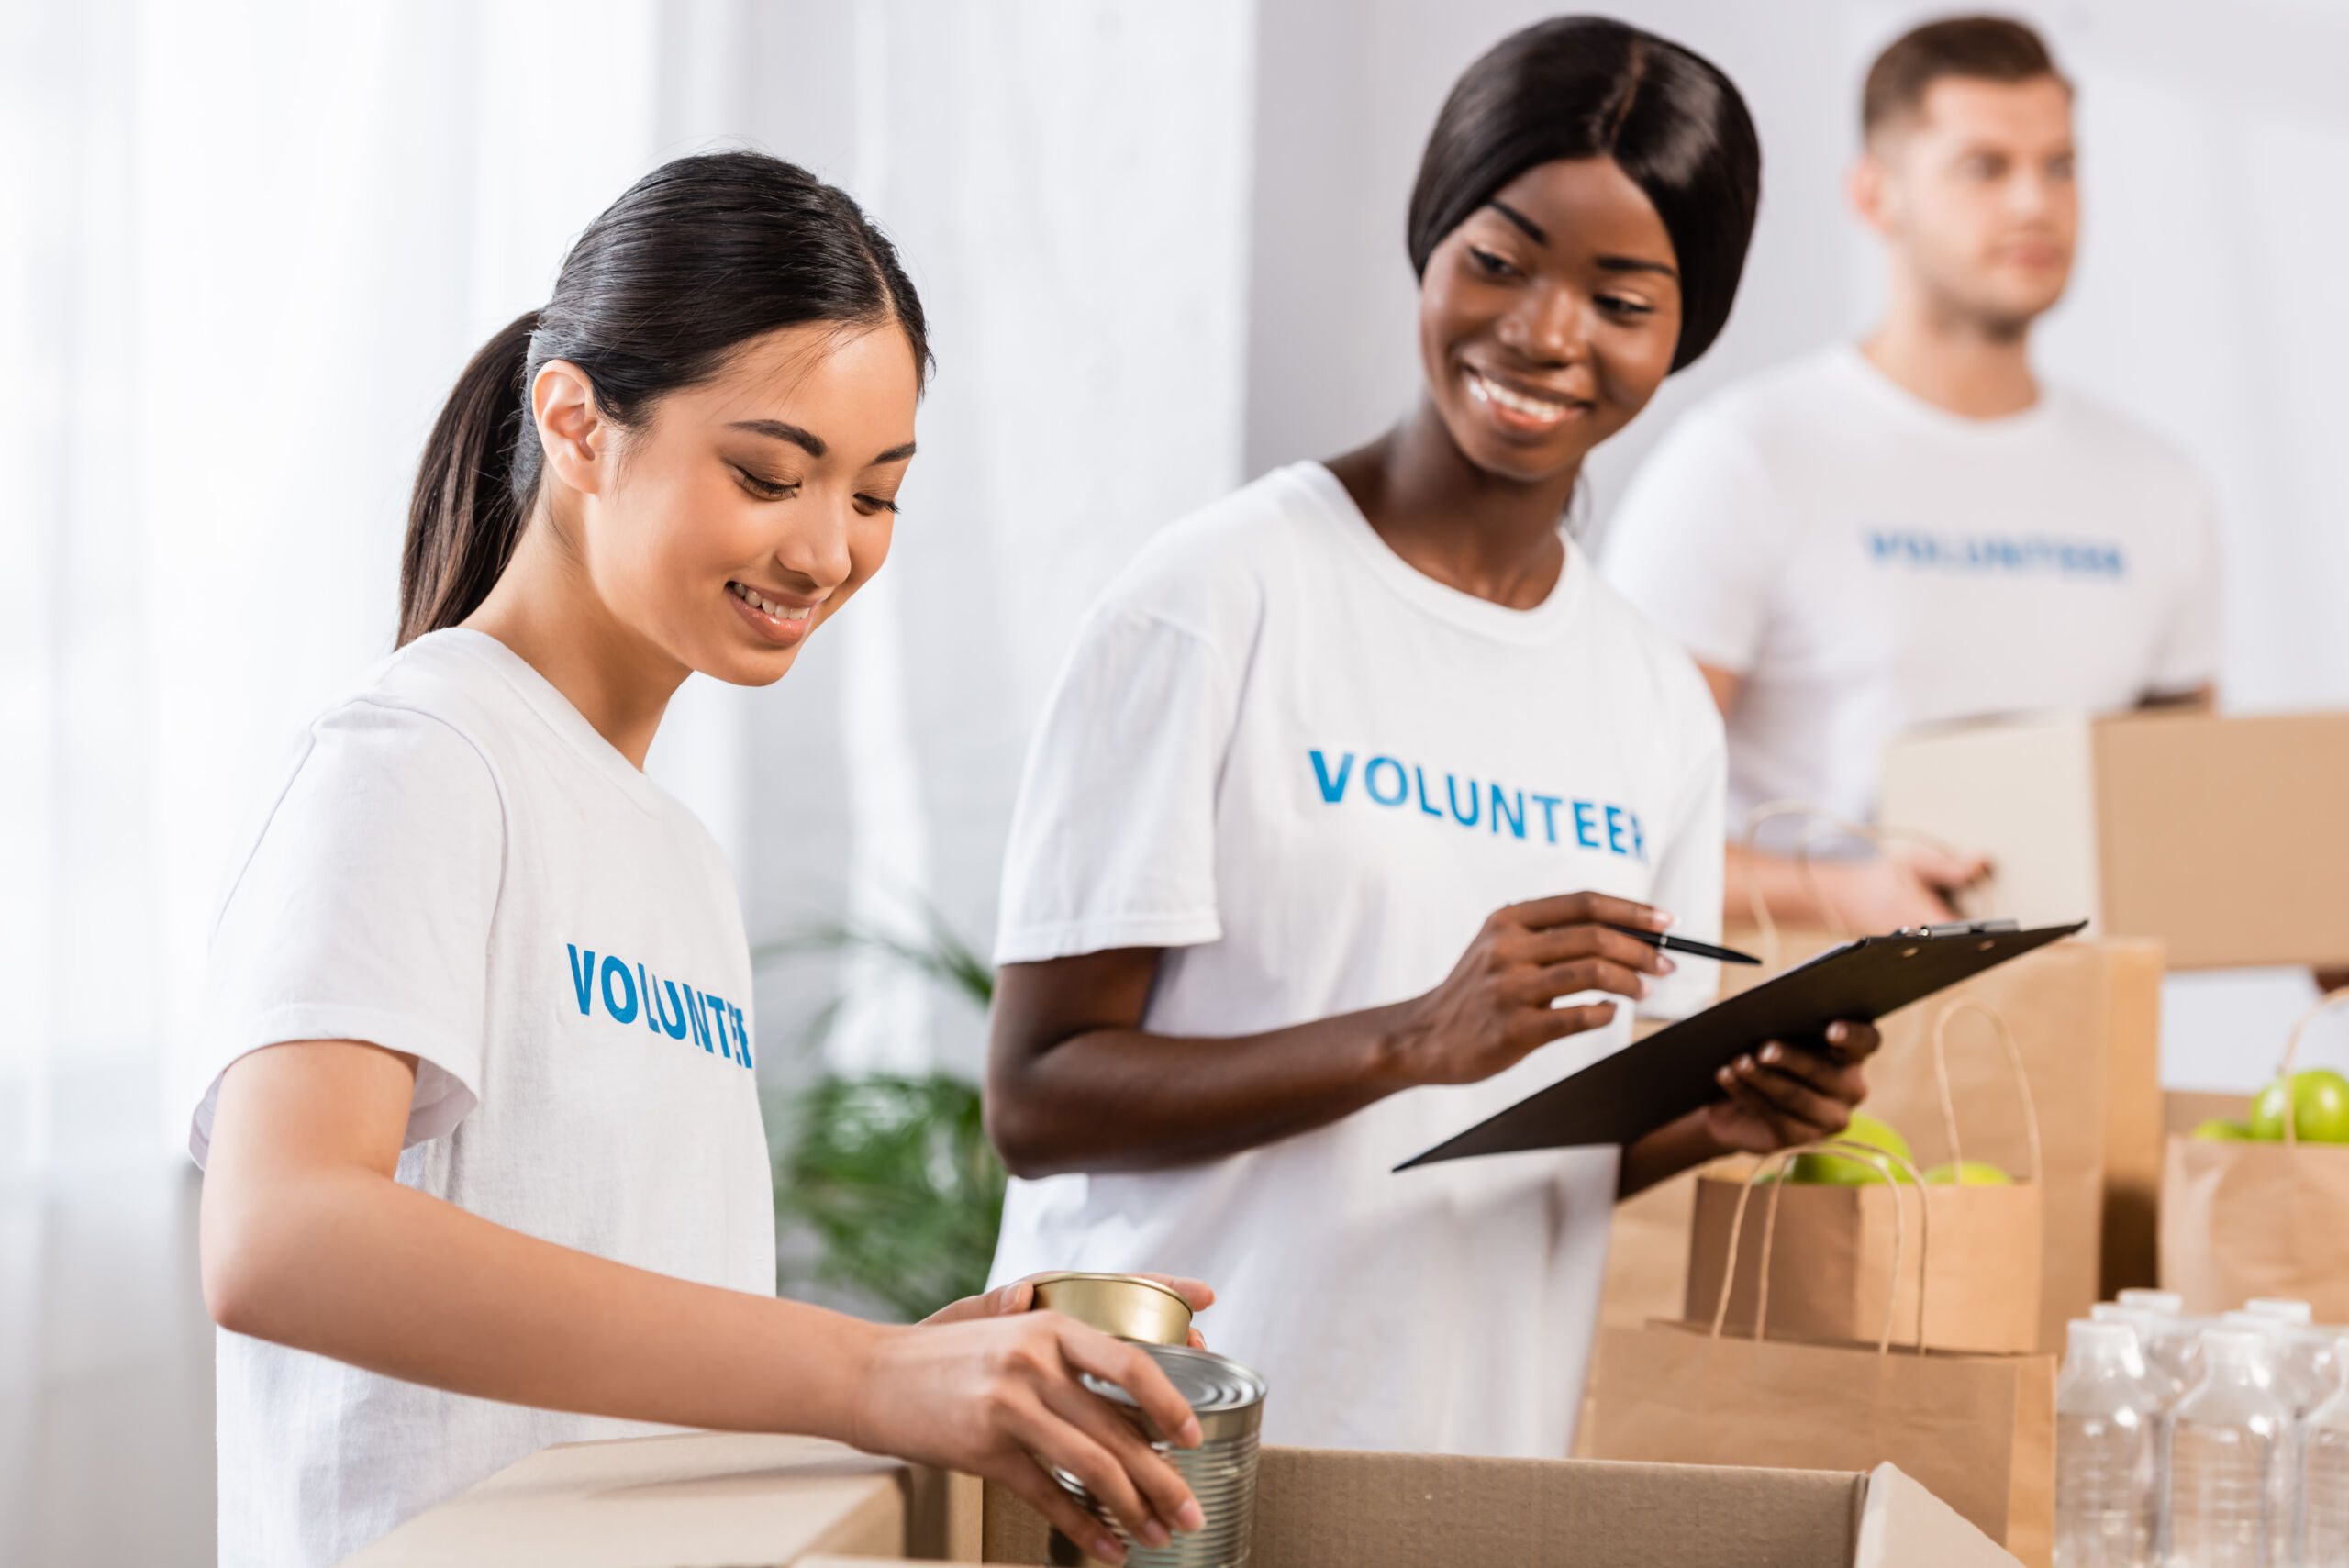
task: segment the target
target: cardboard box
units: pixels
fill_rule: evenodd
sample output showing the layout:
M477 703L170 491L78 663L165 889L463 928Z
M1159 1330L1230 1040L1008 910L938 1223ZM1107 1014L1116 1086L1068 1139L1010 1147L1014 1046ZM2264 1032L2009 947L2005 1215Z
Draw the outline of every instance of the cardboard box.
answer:
M1951 728L1904 738L1887 751L1878 820L1988 853L1996 867L1989 885L1967 898L1968 914L2038 924L2087 917L2099 935L2159 938L2173 969L2334 964L2349 962L2349 814L2340 805L2349 775L2349 713L2243 717L2152 713L2096 718L2054 718Z
M1536 1568L1748 1568L1760 1562L1857 1568L2012 1568L2016 1561L1895 1468L1859 1473L1436 1457L1271 1448L1262 1451L1255 1568L1449 1568L1483 1562ZM806 1439L725 1434L686 1435L552 1447L521 1462L347 1560L350 1568L852 1568L945 1561L1044 1564L1046 1532L1041 1518L1002 1489L918 1471Z

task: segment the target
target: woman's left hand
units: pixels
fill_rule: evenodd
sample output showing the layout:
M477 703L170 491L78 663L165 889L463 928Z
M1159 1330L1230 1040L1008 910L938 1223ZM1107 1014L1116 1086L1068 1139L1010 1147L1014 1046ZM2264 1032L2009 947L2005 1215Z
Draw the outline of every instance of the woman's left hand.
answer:
M954 1301L922 1321L929 1325L1028 1312L1033 1307L1035 1280L1046 1275L1030 1275L981 1295ZM1212 1287L1197 1279L1156 1273L1142 1273L1137 1276L1163 1284L1183 1296L1195 1314L1211 1306L1217 1296ZM1196 1325L1188 1331L1191 1347L1204 1350L1207 1344Z
M1878 1049L1882 1036L1871 1024L1845 1020L1829 1026L1824 1047L1798 1047L1774 1040L1720 1071L1716 1077L1728 1099L1709 1105L1704 1113L1707 1132L1726 1150L1762 1154L1833 1136L1846 1129L1852 1110L1864 1100L1867 1087L1859 1064Z

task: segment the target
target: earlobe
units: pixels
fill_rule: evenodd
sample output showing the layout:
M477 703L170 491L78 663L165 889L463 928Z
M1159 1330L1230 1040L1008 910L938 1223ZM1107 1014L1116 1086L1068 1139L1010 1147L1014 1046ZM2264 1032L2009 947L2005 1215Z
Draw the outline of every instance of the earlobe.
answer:
M1886 181L1883 164L1872 154L1865 153L1852 165L1845 181L1846 196L1854 211L1868 227L1881 234L1888 232L1888 217L1885 210Z
M567 361L550 361L540 368L532 384L532 409L546 468L567 487L584 493L596 493L600 480L600 459L606 450L606 429L596 405L592 385L584 372Z

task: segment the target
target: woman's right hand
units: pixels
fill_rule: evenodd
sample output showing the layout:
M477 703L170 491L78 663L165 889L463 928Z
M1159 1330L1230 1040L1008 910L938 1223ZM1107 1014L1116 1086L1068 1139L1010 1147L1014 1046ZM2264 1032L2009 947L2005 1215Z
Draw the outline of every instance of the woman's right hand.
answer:
M1606 1026L1617 1013L1613 1002L1553 1007L1556 998L1592 990L1637 1000L1648 995L1648 976L1670 974L1675 966L1664 952L1610 927L1619 925L1662 932L1673 917L1643 904L1586 891L1506 906L1490 916L1444 983L1404 1007L1403 1021L1390 1047L1393 1067L1410 1084L1458 1084L1480 1081L1504 1071L1551 1040Z
M1822 905L1821 918L1831 927L1869 935L1957 919L1952 896L1980 881L1990 870L1986 857L1903 842L1887 842L1879 853L1851 861L1813 861L1809 872Z
M1087 1372L1127 1390L1154 1428L1186 1449L1201 1441L1199 1424L1186 1403L1145 1351L1052 1312L1030 1313L881 1329L865 1372L849 1441L864 1451L894 1455L998 1481L1036 1507L1062 1533L1103 1562L1123 1562L1123 1546L1055 1482L1045 1467L1055 1466L1077 1477L1137 1540L1153 1548L1166 1545L1173 1531L1202 1529L1205 1518L1184 1481L1111 1405L1077 1381Z

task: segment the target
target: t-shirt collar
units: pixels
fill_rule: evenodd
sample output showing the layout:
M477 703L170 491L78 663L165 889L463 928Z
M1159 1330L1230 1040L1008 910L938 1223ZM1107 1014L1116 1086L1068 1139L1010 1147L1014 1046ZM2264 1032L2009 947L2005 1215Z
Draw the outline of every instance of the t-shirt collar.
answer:
M2035 434L2058 417L2061 393L2043 380L2037 399L2029 406L2009 415L1979 417L1954 413L1927 401L1892 379L1875 364L1856 342L1836 343L1830 354L1862 388L1864 395L1898 417L1948 439L1991 445Z
M657 814L666 809L670 798L594 727L566 696L524 659L494 636L459 626L429 636L489 665L531 710L595 771L607 777L643 810Z
M1420 611L1472 633L1496 640L1528 645L1552 640L1568 626L1591 569L1585 554L1561 524L1559 533L1566 553L1560 578L1542 603L1529 609L1510 608L1441 583L1403 560L1377 533L1340 480L1322 463L1305 461L1286 471L1345 541L1348 550L1373 574Z

